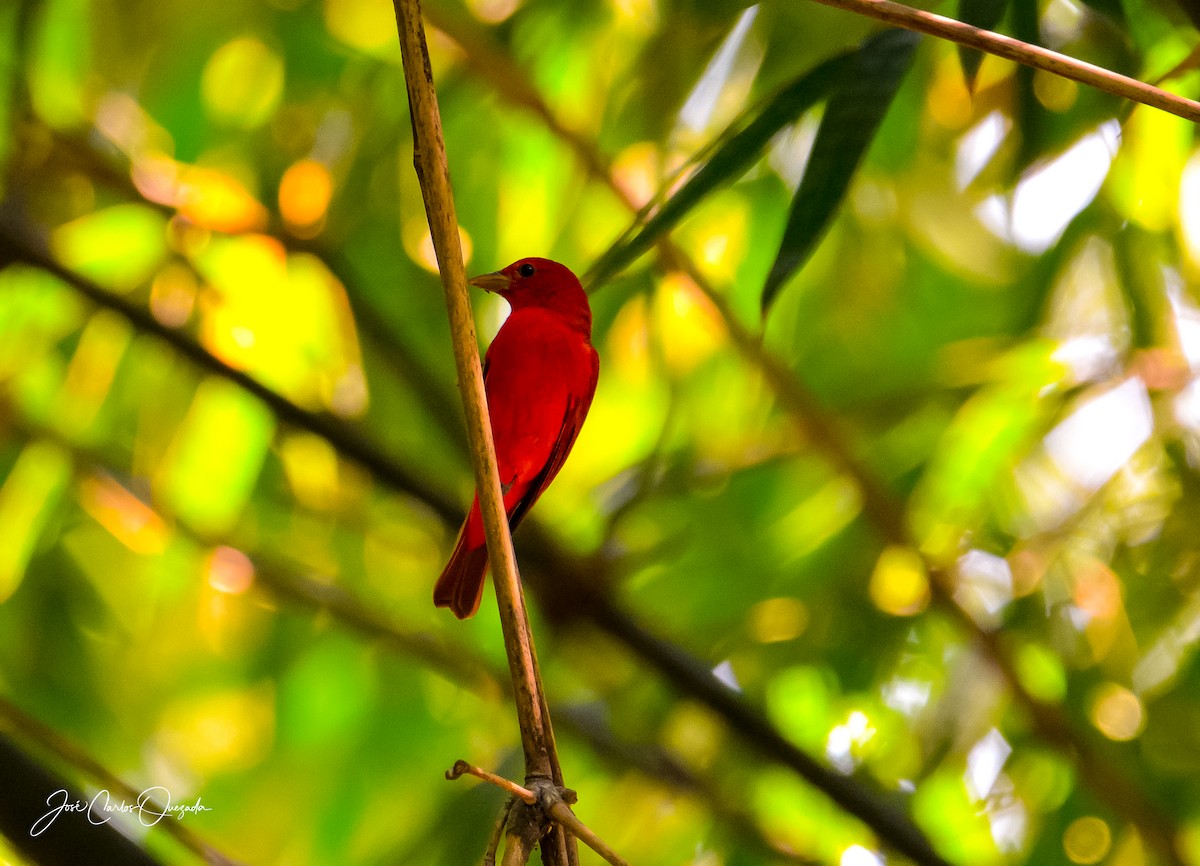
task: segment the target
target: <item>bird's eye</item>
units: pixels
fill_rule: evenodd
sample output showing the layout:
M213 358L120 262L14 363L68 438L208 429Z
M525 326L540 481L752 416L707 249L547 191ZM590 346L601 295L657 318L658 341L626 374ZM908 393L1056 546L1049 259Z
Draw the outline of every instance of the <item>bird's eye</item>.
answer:
M523 263L518 269L519 276L526 278L532 277L535 272L534 266L530 263Z

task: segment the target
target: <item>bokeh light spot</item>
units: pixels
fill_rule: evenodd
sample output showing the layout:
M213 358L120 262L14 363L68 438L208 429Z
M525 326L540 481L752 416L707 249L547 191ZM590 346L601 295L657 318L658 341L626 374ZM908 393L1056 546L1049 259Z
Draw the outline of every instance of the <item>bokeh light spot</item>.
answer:
M59 391L54 421L60 430L75 435L83 433L91 427L112 389L120 362L130 342L131 334L127 323L116 315L105 311L100 311L91 317L81 333L79 342L71 359Z
M905 547L893 546L885 549L880 556L870 579L869 593L872 600L881 611L898 616L906 616L918 613L928 604L930 593L929 584L921 558L916 551Z
M261 125L274 113L282 96L284 81L284 64L280 57L257 38L246 36L235 39L220 47L210 58L203 70L201 88L204 105L215 121L244 128L251 128Z
M653 307L655 323L662 340L665 360L672 369L681 374L689 372L714 352L723 342L723 327L715 310L690 278L680 273L672 273L663 279L656 293Z
M613 366L614 375L627 382L641 384L647 381L651 374L649 344L649 327L646 298L641 294L632 298L621 308L608 332L605 356Z
M620 25L636 32L652 32L658 23L658 3L654 0L610 0L610 4L615 12Z
M973 548L958 559L958 584L954 593L955 600L979 623L995 625L1001 613L1013 596L1013 576L1008 562L1004 558Z
M936 68L936 72L931 81L927 98L927 107L930 117L943 127L952 130L963 129L972 119L972 101L956 57L947 53Z
M1091 708L1091 718L1094 725L1108 738L1117 741L1127 741L1133 739L1141 732L1145 719L1144 709L1140 700L1132 691L1114 683L1106 683L1098 689Z
M1051 111L1058 112L1064 112L1070 109L1075 103L1078 93L1078 86L1075 82L1057 75L1039 70L1034 75L1033 89L1038 102Z
M326 26L333 36L347 45L369 53L379 53L384 49L395 47L398 55L394 7L388 3L379 3L372 0L325 0L323 9Z
M1179 232L1193 268L1200 268L1200 150L1196 150L1189 158L1182 172L1178 193L1179 197Z
M70 479L72 463L66 452L50 442L34 441L23 449L0 487L0 602L7 600L20 584L42 529L54 513L60 498Z
M1088 559L1073 575L1074 583L1073 602L1093 620L1111 620L1121 612L1123 604L1119 577L1108 565L1097 559Z
M778 597L764 600L755 605L750 612L749 626L752 635L759 643L774 643L792 640L802 634L808 622L808 611L804 604L798 599L787 597Z
M1095 197L1108 173L1118 146L1120 129L1116 121L1110 121L1082 138L1059 156L1028 171L1022 178L1013 194L1007 235L1020 249L1033 254L1041 254L1059 239L1069 223Z
M194 264L213 290L202 293L200 337L206 348L231 365L253 372L260 380L308 408L334 408L342 415L356 415L366 407L367 394L355 326L343 286L318 257L305 253L289 254L275 238L258 235L245 235L234 238L216 237Z
M107 475L93 475L83 480L80 485L79 495L80 503L84 510L124 545L137 554L145 556L160 554L165 550L169 537L168 528L160 516L131 492Z
M476 17L489 24L497 24L507 19L516 11L520 4L520 0L467 0L467 4Z
M333 447L325 440L313 434L298 433L285 437L280 445L280 454L289 483L296 498L307 507L319 511L327 510L336 504L338 489L338 459Z
M426 227L413 255L413 259L426 270L435 274L440 273L437 258L431 234ZM469 263L472 257L473 249L473 243L470 235L465 228L459 226L459 237L464 263Z
M222 232L235 233L263 229L266 224L266 209L247 189L244 184L227 172L203 167L185 167L181 173L176 204L181 214L196 224Z
M214 534L228 531L237 519L251 494L266 456L276 420L258 399L223 380L213 378L203 382L197 389L191 405L157 473L155 485L159 498L171 511L200 533Z
M1068 857L1072 862L1086 866L1100 862L1109 852L1112 840L1111 831L1106 822L1094 816L1086 816L1075 820L1068 827L1063 836L1063 847Z
M108 288L120 291L127 291L143 283L160 265L167 253L165 230L166 221L162 215L145 206L137 204L121 204L91 213L58 227L52 234L51 248L63 264Z
M255 574L253 563L245 553L232 547L223 545L214 549L206 559L206 574L209 585L221 592L233 595L244 593L252 586Z
M156 276L151 286L150 307L152 314L163 324L173 327L179 327L187 323L194 309L198 290L197 281L193 272L185 266L177 263L172 263L160 271Z
M1013 126L1011 119L999 111L992 111L960 138L955 158L955 179L959 190L965 190L991 162Z
M855 844L845 849L839 861L839 866L883 866L884 861L876 854L861 845Z
M758 53L752 40L747 40L760 7L755 3L744 10L727 36L715 53L680 110L679 121L681 126L692 133L701 133L716 119L724 120L728 109L744 99L758 61L757 56L752 60L745 56Z
M134 163L132 178L140 193L150 201L175 207L186 222L195 226L227 233L237 233L264 228L267 221L266 209L249 191L244 183L227 171L219 169L182 163L161 155L150 155ZM201 239L203 235L190 236L176 225L171 230L171 240L184 243Z
M332 197L333 187L331 174L325 165L312 159L302 159L290 166L281 179L278 197L281 214L292 230L307 237L315 233L311 229L318 228L325 216Z
M707 767L720 757L726 730L710 710L692 703L684 703L673 712L664 723L661 737L664 744L673 752L695 767Z
M968 791L974 800L983 800L988 797L996 786L1004 766L1013 751L1012 747L997 729L992 728L977 742L971 748L967 756L967 764L964 780Z
M200 695L188 695L172 703L163 714L155 739L157 748L174 764L203 777L213 773L234 771L252 766L266 756L272 744L276 723L274 690L269 684Z
M1132 377L1120 385L1087 401L1050 432L1045 439L1045 447L1052 461L1065 476L1080 487L1091 490L1097 489L1116 473L1153 433L1154 419L1146 388L1139 378Z
M1037 644L1028 643L1020 646L1015 656L1015 667L1022 685L1036 697L1049 701L1061 700L1066 691L1066 673L1061 659L1049 649Z
M627 147L615 158L613 166L613 176L621 190L639 207L648 203L656 193L660 182L660 157L656 146L650 142L638 142Z
M877 731L867 715L859 710L853 710L848 715L844 723L835 726L830 730L826 743L826 755L832 764L841 772L848 773L853 771L866 754L868 745L875 738Z
M39 116L52 126L63 128L79 124L87 115L85 83L88 70L94 12L91 4L85 0L56 0L31 7L30 17L35 18L37 26L26 25L29 61L28 89L32 103ZM6 64L14 64L18 55L11 53L6 55Z

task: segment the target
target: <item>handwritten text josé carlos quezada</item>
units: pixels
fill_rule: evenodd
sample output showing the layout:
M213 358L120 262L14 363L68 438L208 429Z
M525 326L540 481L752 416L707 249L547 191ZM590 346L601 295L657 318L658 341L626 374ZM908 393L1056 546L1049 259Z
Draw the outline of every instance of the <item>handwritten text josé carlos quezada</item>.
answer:
M210 807L203 805L199 797L192 803L172 804L170 792L163 786L155 786L142 791L134 804L125 800L115 801L108 790L101 790L94 795L90 801L72 797L65 789L56 790L45 800L50 809L34 823L30 830L30 836L40 836L64 813L83 813L92 825L106 824L114 814L136 815L139 822L146 827L154 826L165 817L172 816L178 819L201 812L211 811Z

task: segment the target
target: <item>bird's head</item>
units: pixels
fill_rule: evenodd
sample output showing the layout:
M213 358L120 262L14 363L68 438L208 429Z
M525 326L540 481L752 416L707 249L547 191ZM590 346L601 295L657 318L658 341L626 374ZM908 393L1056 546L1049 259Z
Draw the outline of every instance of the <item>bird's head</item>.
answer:
M590 334L591 314L586 295L578 279L570 269L560 263L544 258L531 257L521 259L500 270L470 278L469 284L500 295L509 303L514 312L524 308L540 308L557 312Z

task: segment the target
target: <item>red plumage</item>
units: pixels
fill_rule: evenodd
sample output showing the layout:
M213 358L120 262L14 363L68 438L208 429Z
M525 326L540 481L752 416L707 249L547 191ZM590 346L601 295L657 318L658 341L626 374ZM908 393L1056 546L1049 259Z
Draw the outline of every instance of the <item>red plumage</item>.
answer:
M574 274L561 264L543 258L525 258L497 272L472 279L471 284L499 294L509 302L512 311L487 350L484 368L485 388L506 512L513 530L557 474L575 442L591 404L598 378L598 356L590 342L591 314L586 295ZM473 615L480 604L488 557L477 495L449 560L434 588L434 605L450 608L459 619Z

